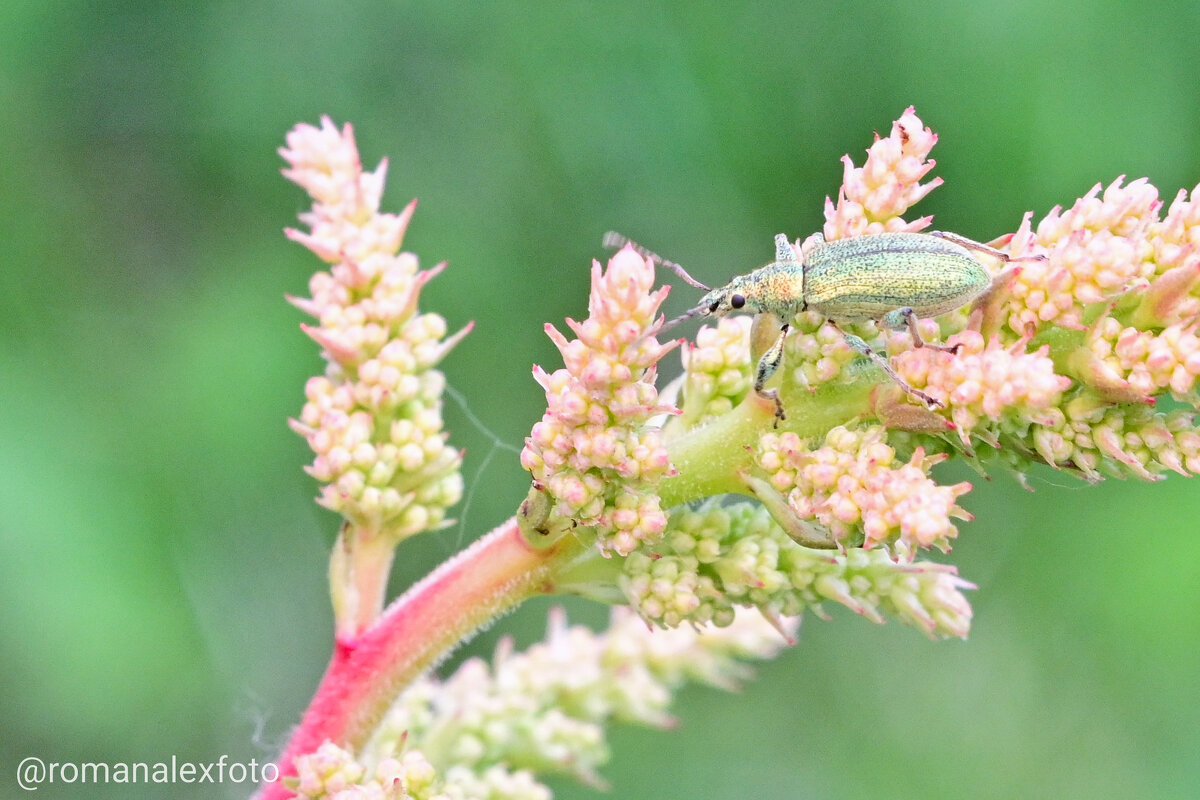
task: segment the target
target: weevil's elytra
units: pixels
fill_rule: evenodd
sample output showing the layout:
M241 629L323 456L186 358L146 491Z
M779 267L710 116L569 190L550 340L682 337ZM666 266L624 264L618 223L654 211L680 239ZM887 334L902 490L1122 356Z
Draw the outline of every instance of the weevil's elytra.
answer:
M843 239L816 245L804 260L804 299L808 308L832 319L844 321L879 320L891 312L909 306L917 317L937 316L963 306L978 296L990 284L990 276L981 263L964 246L938 236L915 233L888 233Z
M707 291L698 306L661 326L661 332L692 316L723 316L734 311L773 314L783 322L777 339L759 359L753 388L760 397L774 402L776 423L786 418L777 390L764 388L782 362L784 342L791 321L796 314L809 309L824 315L831 324L872 320L887 328L909 328L915 347L927 346L954 353L955 347L925 344L918 333L917 318L937 316L969 304L990 288L992 277L971 251L985 253L1004 261L1017 260L984 244L949 233L884 233L825 242L820 237L803 259L783 233L775 236L775 260L749 273L735 277L726 286L709 290L690 276L680 265L662 258L617 234L609 233L604 240L610 246L626 245L674 270L689 283ZM871 349L864 340L839 329L850 347L870 359L906 392L933 408L942 403L902 380L885 357ZM1045 256L1025 256L1021 259L1039 259Z

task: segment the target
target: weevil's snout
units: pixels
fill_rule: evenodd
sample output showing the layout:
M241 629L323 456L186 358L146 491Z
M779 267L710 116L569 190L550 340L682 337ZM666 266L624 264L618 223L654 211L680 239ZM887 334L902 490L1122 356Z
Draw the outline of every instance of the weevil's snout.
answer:
M706 316L723 316L742 309L747 305L747 296L737 289L735 285L731 285L714 290L709 293L703 298L699 307L700 313Z
M741 309L747 305L747 296L739 291L732 285L709 291L703 298L698 305L683 314L664 323L658 332L663 332L672 328L678 324L694 317L723 316Z

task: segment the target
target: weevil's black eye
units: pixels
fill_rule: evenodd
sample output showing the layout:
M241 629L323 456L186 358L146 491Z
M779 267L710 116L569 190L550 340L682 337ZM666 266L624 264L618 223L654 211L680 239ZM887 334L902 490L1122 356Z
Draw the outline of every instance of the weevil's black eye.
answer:
M730 304L733 309L740 309L744 306L746 301L745 297L739 294L734 294L730 299Z

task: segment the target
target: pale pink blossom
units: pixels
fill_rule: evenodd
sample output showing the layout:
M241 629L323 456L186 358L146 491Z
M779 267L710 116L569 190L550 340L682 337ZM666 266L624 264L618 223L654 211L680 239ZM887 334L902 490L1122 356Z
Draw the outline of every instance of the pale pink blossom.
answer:
M675 410L660 403L653 383L657 361L675 344L660 345L653 336L662 320L655 317L667 290L653 291L654 265L627 247L616 254L605 269L594 263L588 318L582 322L566 321L578 338L571 340L549 324L545 331L562 354L565 367L550 374L535 366L534 376L546 392L547 412L532 430L521 456L521 463L534 477L534 492L547 492L552 501L551 515L595 529L600 550L626 556L643 542L657 539L667 522L654 488L662 478L673 473L659 428L646 424L654 415ZM542 529L554 523L540 522Z

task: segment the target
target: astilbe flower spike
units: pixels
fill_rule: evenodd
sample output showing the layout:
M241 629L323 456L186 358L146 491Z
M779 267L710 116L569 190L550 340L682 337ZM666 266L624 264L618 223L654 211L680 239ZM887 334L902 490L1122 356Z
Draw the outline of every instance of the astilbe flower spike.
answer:
M923 125L911 105L900 118L894 122L889 136L881 138L877 134L862 167L855 167L849 155L843 156L844 174L836 205L826 197L824 236L826 241L855 236L888 232L917 231L927 226L931 218L927 217L906 223L901 216L906 210L943 183L941 177L919 183L937 163L926 158L937 141L937 135Z
M827 619L829 604L842 605L871 622L899 619L932 637L967 637L973 616L954 566L922 559L925 549L948 552L969 512L961 505L970 483L938 484L934 466L957 456L984 474L998 464L1023 478L1038 463L1095 481L1107 476L1152 478L1200 471L1200 436L1193 413L1200 402L1200 189L1179 193L1166 211L1148 181L1119 179L1034 224L1032 214L990 245L1022 261L1003 265L977 253L995 280L973 305L914 323L922 338L949 348L915 347L910 331L882 331L872 322L851 326L909 384L937 401L930 408L850 347L841 332L810 311L791 319L775 386L788 415L782 423L752 389L764 331L780 326L734 317L704 328L682 350L684 374L661 399L654 384L659 360L677 343L657 341L665 289L654 289L653 263L628 247L593 269L588 318L567 323L576 339L546 325L565 365L553 372L533 368L548 401L520 456L533 484L515 516L407 592L378 619L355 615L357 638L341 637L329 670L284 759L287 782L266 787L262 797L328 798L545 800L551 795L537 775L559 771L599 785L606 722L622 719L664 726L671 690L686 678L726 686L740 673L733 658L764 658L792 637L805 610ZM350 131L323 120L320 129L301 125L289 137L287 172L315 197L307 233L289 232L333 266L311 282L312 299L293 301L320 321L308 330L330 361L295 426L318 453L310 471L326 483L320 501L348 519L334 564L365 542L395 541L440 523L459 491L458 458L441 433L439 360L453 344L440 317L416 312L418 290L433 274L398 249L413 206L398 216L378 212L384 169L363 173ZM869 149L861 168L845 156L843 185L825 207L824 239L927 229L932 218L905 219L911 207L941 183L928 157L938 138L910 108ZM553 618L547 641L520 655L503 643L490 666L474 658L445 680L422 674L448 649L480 625L537 592L582 594L633 609L615 613L610 631L596 635Z
M658 539L667 521L654 487L662 477L673 474L658 428L645 424L652 416L676 411L659 403L654 383L656 362L675 345L661 345L653 336L662 321L654 319L667 290L652 291L654 275L653 264L627 246L615 255L605 270L593 263L589 317L583 322L567 321L578 338L570 341L549 323L545 330L562 354L566 367L549 374L535 366L534 375L546 393L548 408L542 420L534 426L520 457L523 466L532 473L534 485L526 509L544 508L537 521L526 517L527 528L546 536L555 525L567 523L593 529L600 551L626 556L645 541Z
M849 549L843 553L798 547L764 508L746 502L675 513L661 542L649 551L636 553L625 562L620 582L633 607L647 620L671 628L687 623L725 625L735 619L739 607L755 608L771 621L799 617L806 609L828 619L822 603L829 601L841 604L873 622L884 623L886 612L934 636L966 636L973 613L961 590L975 587L955 574L953 566L925 562L897 565L884 550Z
M320 346L327 363L325 374L308 380L305 406L291 426L306 439L316 455L308 471L322 483L318 502L344 516L346 523L332 558L331 582L340 636L351 638L380 613L392 549L400 540L443 524L446 510L461 497L460 453L448 445L442 429L441 402L444 378L434 367L470 328L447 338L443 317L417 311L419 291L442 267L421 273L415 255L400 252L403 236L415 207L415 200L399 215L379 212L387 162L372 172L363 171L350 125L339 131L326 116L319 127L299 125L290 133L280 153L291 165L283 174L307 190L315 203L301 218L311 230L286 232L332 266L310 280L310 298L288 298L319 323L301 326Z

